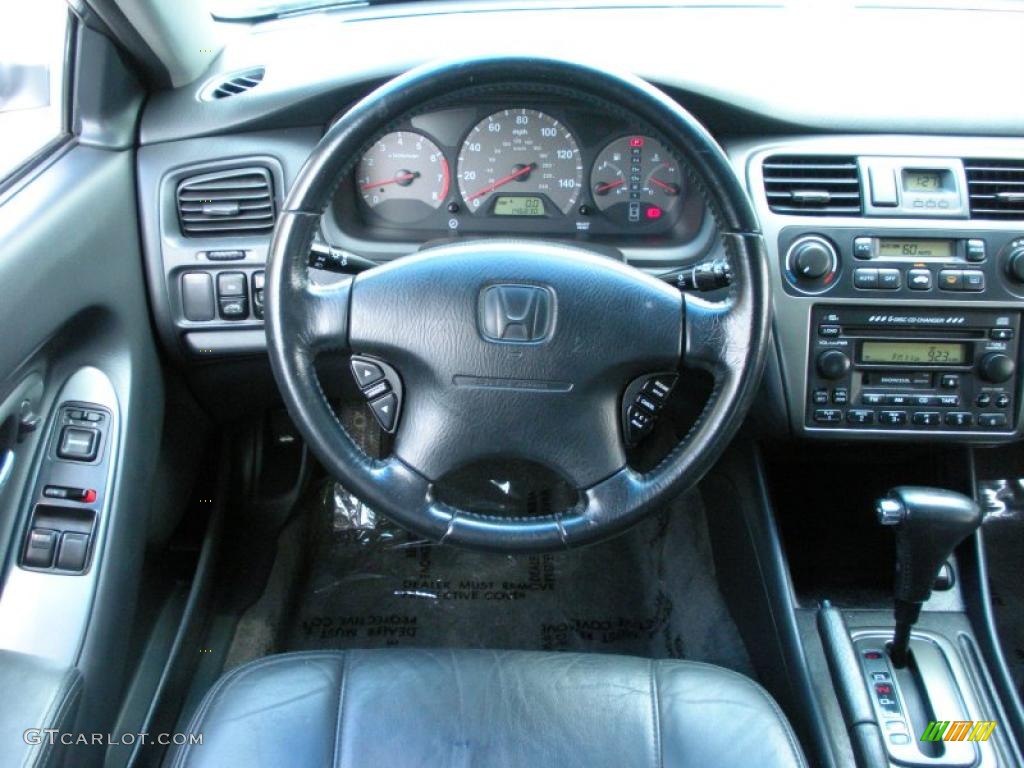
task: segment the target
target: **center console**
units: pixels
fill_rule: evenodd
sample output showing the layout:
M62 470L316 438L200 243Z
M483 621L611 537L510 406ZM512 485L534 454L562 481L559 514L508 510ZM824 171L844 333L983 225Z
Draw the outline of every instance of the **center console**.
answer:
M764 233L773 277L774 330L791 432L805 437L888 440L944 440L992 443L1014 440L1022 435L1020 351L1021 315L1024 307L1024 150L1018 142L967 138L853 136L800 139L730 149L746 176Z

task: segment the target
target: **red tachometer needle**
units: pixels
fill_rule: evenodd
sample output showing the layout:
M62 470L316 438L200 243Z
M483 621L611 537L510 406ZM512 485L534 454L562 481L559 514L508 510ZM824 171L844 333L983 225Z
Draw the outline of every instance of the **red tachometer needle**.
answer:
M678 185L667 183L652 177L650 181L659 187L669 194L672 195L678 194L679 190Z
M524 166L509 174L501 178L484 188L467 197L467 201L471 201L488 193L516 179L526 175L536 168L536 164L532 163Z
M625 179L619 179L614 181L601 184L596 187L595 193L601 195L625 183Z
M381 181L373 182L361 185L361 190L366 191L375 188L395 183L401 184L404 182L410 182L418 177L420 174L416 172L407 172L398 174L393 178Z

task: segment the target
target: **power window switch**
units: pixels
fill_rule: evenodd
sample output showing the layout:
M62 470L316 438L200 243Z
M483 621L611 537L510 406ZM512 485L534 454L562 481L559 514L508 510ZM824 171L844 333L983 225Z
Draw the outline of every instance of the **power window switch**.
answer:
M55 564L58 569L70 571L80 571L84 570L88 550L89 536L83 533L65 532L61 538L60 550Z
M23 564L28 567L41 568L48 568L52 565L57 545L58 533L53 530L36 528L31 530L29 534L23 558Z
M92 461L97 457L99 443L97 430L88 428L70 426L66 426L62 429L58 451L59 458L75 461L88 462Z

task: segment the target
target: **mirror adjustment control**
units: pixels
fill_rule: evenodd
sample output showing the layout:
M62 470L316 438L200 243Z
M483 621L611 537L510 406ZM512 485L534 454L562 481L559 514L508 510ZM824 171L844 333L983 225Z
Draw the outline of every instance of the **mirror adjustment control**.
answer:
M61 432L60 441L57 453L59 458L73 461L90 462L96 459L99 443L99 434L96 429L71 426L64 426Z
M394 433L397 427L404 392L400 378L394 368L380 360L359 356L352 356L350 363L351 373L380 426L385 432Z

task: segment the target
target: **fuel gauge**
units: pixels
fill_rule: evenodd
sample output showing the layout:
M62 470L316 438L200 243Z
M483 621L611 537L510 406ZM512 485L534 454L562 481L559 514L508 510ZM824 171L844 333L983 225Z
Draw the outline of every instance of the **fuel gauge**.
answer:
M591 173L591 188L595 203L600 210L620 214L631 223L658 221L668 213L674 212L681 203L684 191L682 175L676 160L662 143L650 137L639 135L632 135L613 140L597 157Z

